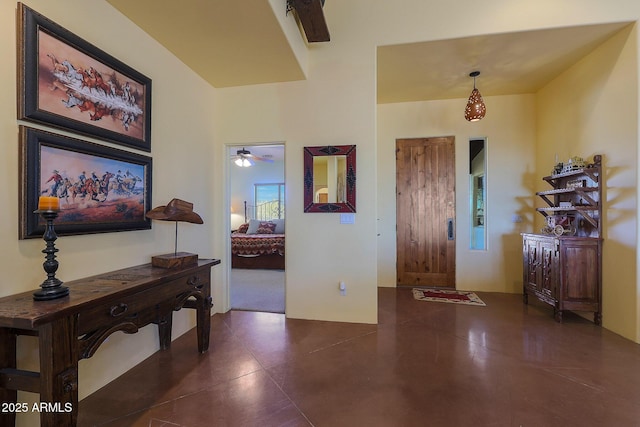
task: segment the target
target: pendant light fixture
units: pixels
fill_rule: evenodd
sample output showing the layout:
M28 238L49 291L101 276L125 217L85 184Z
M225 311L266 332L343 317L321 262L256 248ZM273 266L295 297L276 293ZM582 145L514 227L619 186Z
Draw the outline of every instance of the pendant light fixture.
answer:
M465 110L465 120L472 122L477 121L485 117L486 111L486 107L483 100L482 96L476 87L475 81L476 77L480 75L480 71L474 71L469 74L469 76L474 78L474 85L473 90L468 100Z

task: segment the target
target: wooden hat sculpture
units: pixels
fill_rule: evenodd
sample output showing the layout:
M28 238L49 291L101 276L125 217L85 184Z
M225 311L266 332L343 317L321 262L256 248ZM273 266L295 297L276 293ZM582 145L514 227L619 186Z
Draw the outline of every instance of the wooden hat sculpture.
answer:
M159 206L145 213L147 218L165 221L172 221L176 222L174 253L170 254L160 255L152 257L152 265L157 267L168 268L173 268L180 267L197 263L198 255L186 252L177 252L177 238L178 222L187 222L197 224L203 224L203 221L199 214L193 212L193 203L188 202L180 199L174 198L165 206Z

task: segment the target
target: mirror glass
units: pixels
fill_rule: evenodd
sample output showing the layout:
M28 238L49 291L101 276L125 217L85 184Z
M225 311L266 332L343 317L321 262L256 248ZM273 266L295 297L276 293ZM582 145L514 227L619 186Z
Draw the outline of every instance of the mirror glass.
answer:
M346 155L337 155L335 156L318 156L313 158L313 175L314 197L314 203L346 203Z
M470 212L470 249L477 250L486 250L487 243L486 220L487 205L486 190L486 185L487 143L486 138L472 138L469 144L469 190Z
M340 146L304 147L304 212L355 212L355 194L356 150L355 145Z

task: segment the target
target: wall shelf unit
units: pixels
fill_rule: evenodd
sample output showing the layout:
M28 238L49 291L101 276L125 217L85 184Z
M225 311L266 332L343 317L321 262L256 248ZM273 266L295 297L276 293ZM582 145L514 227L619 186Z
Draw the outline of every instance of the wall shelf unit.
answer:
M595 155L593 163L589 164L585 167L541 178L553 187L552 189L538 192L535 194L547 203L547 207L536 208L540 213L548 219L548 226L555 225L556 215L568 215L568 221L573 223L575 234L585 237L600 237L601 199L602 188L600 184L602 155Z
M527 305L529 294L554 307L554 318L561 323L563 311L588 311L594 313L594 323L601 325L602 228L601 220L602 216L602 155L594 155L593 162L582 167L541 178L554 188L536 193L548 206L535 209L547 219L547 224L539 234L523 233L523 300Z

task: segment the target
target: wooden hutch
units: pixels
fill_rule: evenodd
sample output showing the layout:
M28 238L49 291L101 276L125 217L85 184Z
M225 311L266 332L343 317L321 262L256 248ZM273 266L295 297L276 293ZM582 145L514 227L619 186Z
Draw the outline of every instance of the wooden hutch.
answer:
M548 206L536 209L547 219L547 225L541 230L541 234L523 233L523 301L527 305L529 294L554 307L554 318L561 323L563 311L585 311L594 313L593 322L600 326L602 319L602 202L602 155L595 155L592 163L583 163L579 161L573 164L556 167L551 175L542 178L553 188L535 193L546 202Z

